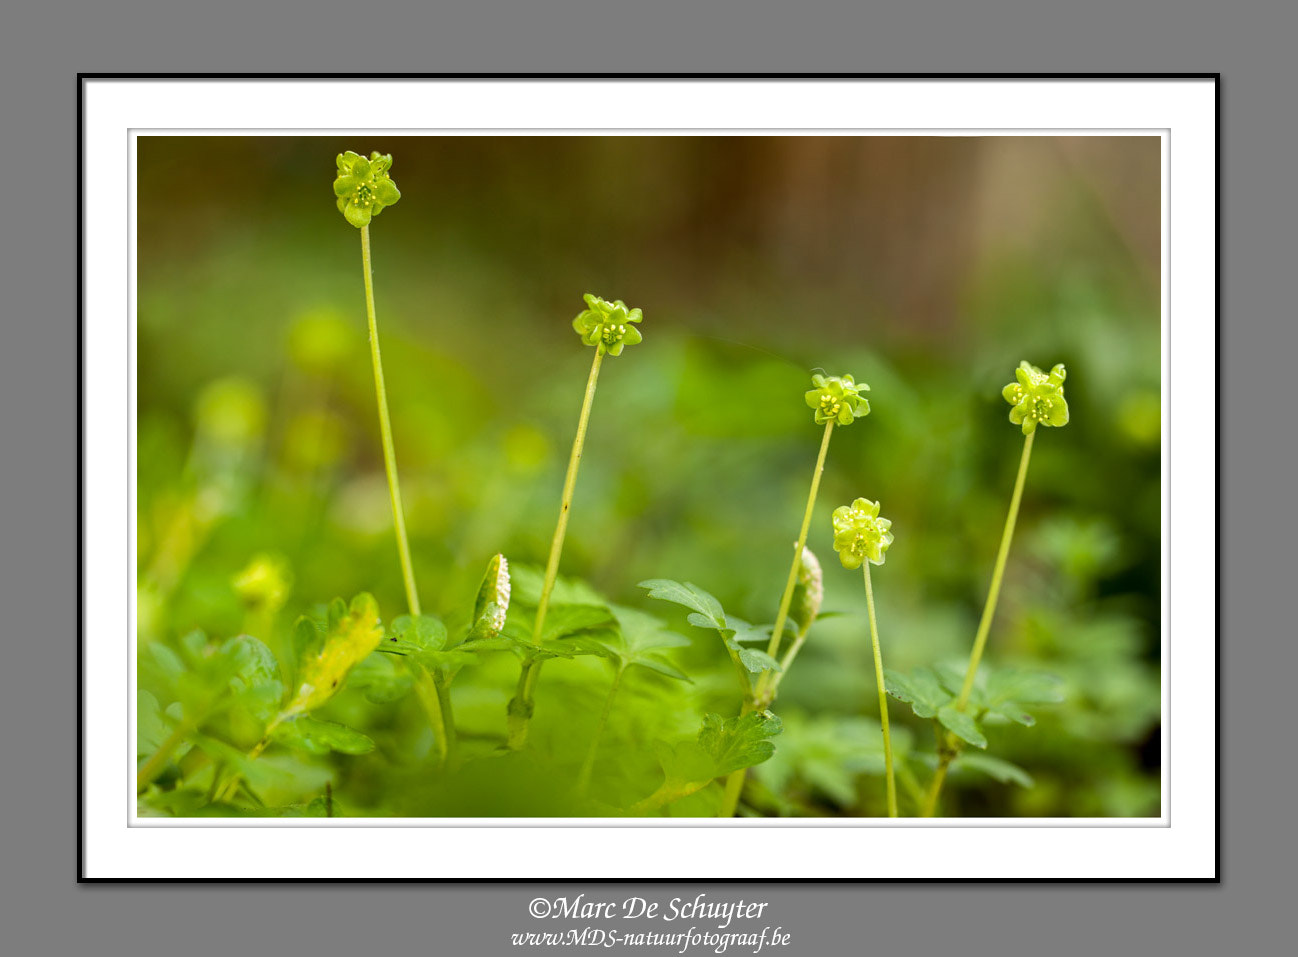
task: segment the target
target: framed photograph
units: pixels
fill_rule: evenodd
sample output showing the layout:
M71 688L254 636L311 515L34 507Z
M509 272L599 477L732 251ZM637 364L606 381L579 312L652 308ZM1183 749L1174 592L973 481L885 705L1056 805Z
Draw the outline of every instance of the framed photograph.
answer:
M1217 76L128 77L84 75L80 82L82 562L80 880L1215 880L1217 876Z

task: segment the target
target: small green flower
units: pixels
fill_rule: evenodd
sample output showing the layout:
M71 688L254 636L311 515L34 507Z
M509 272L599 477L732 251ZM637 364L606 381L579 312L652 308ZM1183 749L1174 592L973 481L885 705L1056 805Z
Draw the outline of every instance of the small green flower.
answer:
M1064 395L1065 367L1061 364L1056 364L1048 375L1026 361L1022 361L1015 373L1017 381L1009 384L1002 391L1003 398L1013 406L1009 414L1009 420L1016 425L1021 425L1024 435L1031 434L1040 425L1056 427L1066 425L1069 420L1069 409Z
M840 425L850 424L854 419L867 415L870 410L869 403L860 393L871 389L866 383L856 384L851 374L840 377L815 374L811 379L815 388L805 393L806 404L815 411L815 422L820 425L834 420Z
M572 325L585 343L602 349L612 356L620 355L624 346L637 344L642 341L642 333L631 324L641 322L643 316L640 308L629 309L621 299L611 303L587 292L583 297L588 307L574 318Z
M337 155L338 175L333 184L339 210L352 225L359 228L365 226L386 207L396 204L402 195L388 173L393 161L392 156L373 152L369 159L350 151Z
M834 549L839 553L840 561L846 569L857 569L866 558L874 565L883 565L886 557L885 552L893 541L890 520L879 517L880 504L859 497L849 506L841 506L833 511Z

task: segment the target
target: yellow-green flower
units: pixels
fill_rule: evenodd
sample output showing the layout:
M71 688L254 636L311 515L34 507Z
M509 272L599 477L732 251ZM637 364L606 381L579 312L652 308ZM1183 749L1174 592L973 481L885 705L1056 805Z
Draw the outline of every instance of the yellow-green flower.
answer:
M642 334L632 324L641 322L643 317L641 308L629 309L622 300L610 302L588 293L583 297L588 307L575 317L572 326L586 344L602 349L612 356L620 355L624 346L637 344L642 341Z
M874 565L884 565L886 551L893 541L890 520L880 517L880 504L863 498L858 498L849 506L841 506L833 512L834 549L839 553L840 560L845 568L856 569L867 559Z
M333 184L339 210L354 227L364 227L385 208L399 201L402 195L388 173L393 161L392 156L373 152L369 159L350 151L337 155L337 177Z
M1009 414L1009 420L1016 425L1021 425L1024 435L1031 434L1039 424L1054 427L1066 425L1069 420L1069 410L1064 394L1065 368L1063 364L1056 364L1048 374L1024 360L1015 373L1017 381L1004 387L1002 394L1005 400L1013 406Z
M805 393L805 399L808 406L814 410L815 423L822 424L833 421L840 425L850 424L855 419L866 415L870 412L869 402L860 394L871 389L866 383L856 383L850 374L841 377L816 374L812 378L814 388Z

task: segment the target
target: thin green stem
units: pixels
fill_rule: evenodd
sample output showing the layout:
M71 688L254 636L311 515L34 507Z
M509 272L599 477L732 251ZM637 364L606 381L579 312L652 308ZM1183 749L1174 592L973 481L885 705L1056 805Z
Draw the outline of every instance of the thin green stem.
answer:
M387 400L374 301L369 225L361 227L362 259L370 346L384 459L398 549L408 606L411 614L417 616L421 613L407 537L397 469L397 465Z
M557 575L572 504L579 467L605 349L601 344L596 350L589 374L577 429L564 482L560 513L553 537L532 635L532 645L540 646L547 610ZM510 721L508 746L516 751L525 745L534 704L533 696L541 665L540 660L529 658L523 662L519 685L520 698L510 704Z
M727 777L721 805L718 812L717 816L721 818L732 818L735 814L746 776L746 769L741 769L732 773Z
M933 722L936 748L939 762L920 808L920 817L933 817L936 813L940 794L951 763L959 754L958 740L946 730L944 726L935 718Z
M532 676L539 662L533 658L527 658L522 663L514 697L508 702L507 713L507 746L512 750L521 749L526 742L531 711L531 705L527 702Z
M885 761L887 805L889 816L895 818L898 814L887 701L880 643L878 633L870 570L870 563L867 561L862 564L864 571L864 579L880 713Z
M272 732L283 723L284 717L282 713L274 718L267 726L262 737L248 753L246 757L249 762L256 760L270 744ZM224 802L232 800L236 794L243 775L236 767L232 777L219 794L219 800Z
M577 784L577 793L583 793L587 790L600 743L610 714L615 696L618 690L625 671L625 667L618 667L604 704L595 732L579 773Z
M811 484L803 521L795 547L793 559L774 625L767 652L772 657L777 656L783 636L783 631L797 582L802 552L806 542L833 429L835 423L832 419L826 424ZM772 672L764 672L759 682L758 693L759 700L769 683Z
M780 663L782 669L771 679L770 686L767 692L769 699L773 701L777 694L779 686L784 676L789 670L798 653L805 643L811 622L808 622L808 627L801 629L796 636L794 642L786 652Z
M826 424L813 475L803 520L797 541L794 547L794 555L786 585L778 610L767 652L772 658L778 654L801 564L801 558L808 534L820 483L835 422L831 420ZM765 671L760 675L755 689L746 701L742 710L746 713L767 705L773 699L774 685L779 682L773 671ZM746 775L746 769L738 769L727 777L723 801L718 817L730 817L734 814Z
M988 593L974 642L965 678L956 703L957 710L963 711L966 707L973 689L978 669L986 644L995 612L1028 471L1035 431L1025 437L1015 484L1001 539ZM932 816L936 813L939 797L950 765L959 752L959 746L953 737L939 730L939 761L922 810L922 816Z
M921 812L921 817L931 817L935 815L941 790L951 761L954 755L950 757L943 757L936 770L925 799Z
M556 579L574 494L576 481L604 352L602 344L597 349L590 369L576 434L571 453L564 484L560 513L552 541L532 637L533 644L539 645L550 598Z
M964 682L956 704L957 710L963 711L968 702L995 612L1011 542L1013 537L1031 454L1035 431L1025 437L1019 468L1002 536L987 598L979 625Z
M449 762L455 759L458 738L450 694L450 677L434 675L434 682L443 718L446 757Z
M450 736L447 725L444 698L439 689L437 679L423 668L416 666L414 670L414 687L418 698L428 718L434 734L434 740L438 755L438 765L444 764L450 752Z

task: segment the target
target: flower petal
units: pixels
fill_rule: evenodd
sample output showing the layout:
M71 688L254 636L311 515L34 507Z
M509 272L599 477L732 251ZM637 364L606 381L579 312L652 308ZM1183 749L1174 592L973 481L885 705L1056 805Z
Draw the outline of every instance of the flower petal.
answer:
M851 408L845 402L841 407L837 417L838 424L843 425L847 425L853 422L855 417Z
M1016 382L1006 385L1002 391L1002 395L1005 400L1012 405L1020 404L1026 393L1023 386Z
M372 214L370 208L360 206L354 203L349 202L343 211L343 213L348 222L359 228L367 225L371 222Z
M342 197L346 196L355 190L358 184L357 180L349 174L339 176L334 182L333 187L336 197Z
M390 179L381 179L376 185L375 192L376 198L385 206L391 206L396 204L401 198L401 194L395 183Z
M1025 436L1033 433L1037 425L1037 420L1032 418L1025 418L1022 423L1022 431Z
M1009 421L1017 425L1023 422L1027 412L1026 403L1020 403L1011 408L1009 415Z
M632 326L628 326L624 334L624 340L625 344L630 345L638 344L642 342L642 335L639 330Z
M1066 425L1069 420L1069 412L1067 403L1061 396L1053 399L1045 419L1046 423L1050 426L1055 427Z
M818 409L820 405L821 393L820 389L814 389L806 392L804 396L807 406L813 409Z

